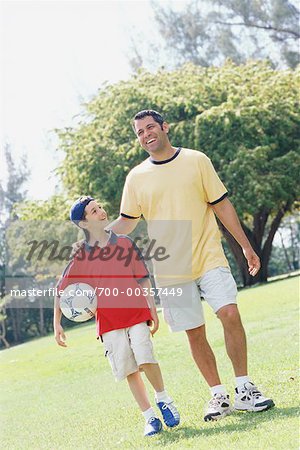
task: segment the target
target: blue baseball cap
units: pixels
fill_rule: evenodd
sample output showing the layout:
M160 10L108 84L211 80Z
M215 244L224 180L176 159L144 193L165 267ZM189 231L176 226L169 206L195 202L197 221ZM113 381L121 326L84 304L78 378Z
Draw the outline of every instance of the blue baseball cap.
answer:
M75 201L70 210L70 220L74 222L77 226L79 224L77 223L83 219L85 207L92 201L95 199L89 196L83 196L81 197Z

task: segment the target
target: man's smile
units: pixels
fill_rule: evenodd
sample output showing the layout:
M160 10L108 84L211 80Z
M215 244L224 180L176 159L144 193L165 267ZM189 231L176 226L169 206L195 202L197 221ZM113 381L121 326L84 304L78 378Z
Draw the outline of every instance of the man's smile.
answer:
M146 142L147 145L155 141L157 139L154 138L152 138L147 141Z

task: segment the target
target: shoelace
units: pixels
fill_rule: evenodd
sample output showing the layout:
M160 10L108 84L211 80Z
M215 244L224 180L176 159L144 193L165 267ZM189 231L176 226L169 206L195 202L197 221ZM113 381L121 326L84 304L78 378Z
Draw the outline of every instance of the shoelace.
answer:
M167 405L167 406L170 410L175 418L175 419L179 419L179 414L177 410L173 404L174 403L169 403L165 405Z
M226 397L221 395L217 396L215 395L209 402L209 406L219 406L222 400L226 399L227 401L227 398Z
M255 385L252 386L248 388L241 391L244 393L249 393L249 395L253 397L258 398L263 396L262 394Z

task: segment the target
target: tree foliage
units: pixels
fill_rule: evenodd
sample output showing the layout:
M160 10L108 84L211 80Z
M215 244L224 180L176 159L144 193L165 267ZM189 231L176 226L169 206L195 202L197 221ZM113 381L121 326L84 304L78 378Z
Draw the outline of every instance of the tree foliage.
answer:
M91 193L109 206L110 214L117 215L124 179L129 170L144 159L146 155L140 147L130 126L130 118L141 109L152 108L162 112L171 125L171 140L173 145L193 148L204 151L212 160L226 186L242 220L244 229L263 262L263 268L257 280L266 280L273 238L286 212L290 210L299 193L298 182L300 121L299 108L299 70L276 71L264 62L250 62L240 67L229 61L221 68L204 68L190 64L171 72L162 70L154 75L143 71L130 79L111 86L104 86L93 100L87 104L80 126L58 131L62 148L66 156L58 171L70 196ZM242 271L244 285L250 283L240 248L232 241L227 233L227 239Z
M152 1L155 20L162 41L153 49L153 44L145 51L143 40L132 37L133 43L133 50L131 63L134 68L153 65L153 61L158 61L169 68L172 63L177 66L187 62L192 62L203 66L218 65L222 64L226 58L230 58L235 62L239 64L250 58L261 59L268 58L277 66L295 67L300 61L299 56L299 45L300 31L299 27L300 11L293 2L285 0L229 0L225 2L220 0L190 0L183 9L179 10L175 7L158 1Z
M26 196L26 191L24 188L24 184L27 180L29 175L25 157L22 158L19 166L15 163L10 146L7 143L4 147L4 151L8 176L6 186L2 181L0 184L0 300L0 336L1 344L8 348L9 344L6 337L7 330L10 326L7 316L7 312L5 283L5 279L7 270L6 262L6 228L9 223L16 220L18 216L12 211L15 204L24 200Z

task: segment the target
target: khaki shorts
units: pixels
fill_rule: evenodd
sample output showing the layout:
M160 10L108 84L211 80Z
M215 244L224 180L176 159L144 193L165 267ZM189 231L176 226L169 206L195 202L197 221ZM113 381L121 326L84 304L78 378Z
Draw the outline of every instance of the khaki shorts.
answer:
M102 337L105 350L105 354L108 358L116 381L119 381L125 378L129 375L138 371L141 364L150 363L158 364L154 357L153 346L150 335L150 330L145 321L128 328L114 330L103 334Z
M228 267L217 267L207 272L201 277L193 282L181 285L170 286L162 291L166 293L160 297L164 318L172 332L188 330L196 328L204 324L205 322L201 297L203 297L212 308L215 313L221 308L229 304L236 304L237 288L235 281ZM182 288L182 295L170 295L171 288L176 288L172 291L178 292L178 288Z

